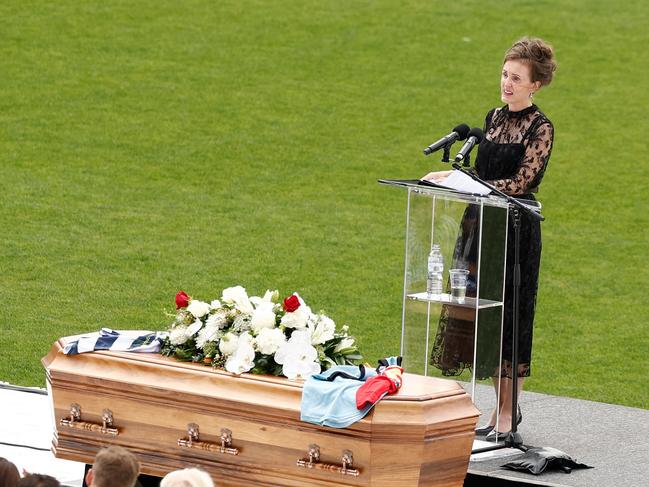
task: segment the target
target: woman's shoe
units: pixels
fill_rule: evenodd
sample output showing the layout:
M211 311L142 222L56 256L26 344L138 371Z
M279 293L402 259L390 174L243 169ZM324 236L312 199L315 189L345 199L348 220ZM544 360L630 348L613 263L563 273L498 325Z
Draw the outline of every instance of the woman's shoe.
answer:
M475 434L478 436L484 436L490 433L494 428L494 426L488 425L483 427L475 429Z
M499 441L504 441L510 434L510 432L498 432L497 430L493 429L490 433L486 435L485 440L488 441L498 442Z
M475 431L476 436L482 436L489 435L493 432L494 437L495 437L496 433L502 437L510 433L502 433L495 431L495 427L490 425L485 426L480 428L476 428ZM523 418L521 409L519 404L517 407L517 426L521 423ZM493 438L488 441L495 441Z

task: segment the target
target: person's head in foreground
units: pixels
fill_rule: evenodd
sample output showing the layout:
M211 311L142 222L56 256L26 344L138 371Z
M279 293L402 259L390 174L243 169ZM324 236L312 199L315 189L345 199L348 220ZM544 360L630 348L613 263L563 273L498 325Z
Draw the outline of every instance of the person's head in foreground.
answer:
M0 457L0 487L15 487L17 483L20 479L20 475L18 470L16 466L10 461L4 458Z
M91 487L133 487L136 483L139 473L139 463L134 454L119 446L110 446L100 450L95 457L95 460L91 468L86 475L86 484Z
M17 482L16 487L60 487L61 485L57 479L51 476L42 474L28 474Z
M196 468L186 468L188 469L179 470L171 472L164 477L160 483L160 487L214 487L213 481L207 472Z

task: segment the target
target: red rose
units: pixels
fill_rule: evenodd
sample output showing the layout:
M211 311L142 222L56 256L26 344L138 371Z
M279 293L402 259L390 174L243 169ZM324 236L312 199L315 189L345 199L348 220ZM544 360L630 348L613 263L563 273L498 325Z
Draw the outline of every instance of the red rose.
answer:
M283 307L286 312L293 312L296 310L300 307L300 303L299 299L297 295L294 294L284 299L283 303Z
M180 291L176 294L175 299L175 301L177 309L183 308L188 306L190 298L189 294L188 296L184 291Z

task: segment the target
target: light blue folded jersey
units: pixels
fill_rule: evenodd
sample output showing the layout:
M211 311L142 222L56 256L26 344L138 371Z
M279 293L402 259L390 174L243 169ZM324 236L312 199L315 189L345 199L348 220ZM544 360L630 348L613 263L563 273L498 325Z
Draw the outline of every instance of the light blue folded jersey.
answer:
M376 371L356 366L344 365L332 367L320 374L313 375L304 383L301 405L301 421L338 428L344 428L363 418L372 408L373 404L367 406L359 411L356 406L356 392L367 379L377 375ZM338 372L355 378L346 378ZM333 380L327 380L333 375Z

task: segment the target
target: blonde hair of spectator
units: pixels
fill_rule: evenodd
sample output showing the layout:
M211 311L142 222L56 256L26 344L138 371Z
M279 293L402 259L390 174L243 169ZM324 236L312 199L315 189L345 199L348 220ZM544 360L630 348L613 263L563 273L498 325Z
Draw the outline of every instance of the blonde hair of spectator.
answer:
M188 469L179 470L171 472L164 477L160 483L160 487L214 487L214 483L208 473L202 470L195 468L186 468Z

